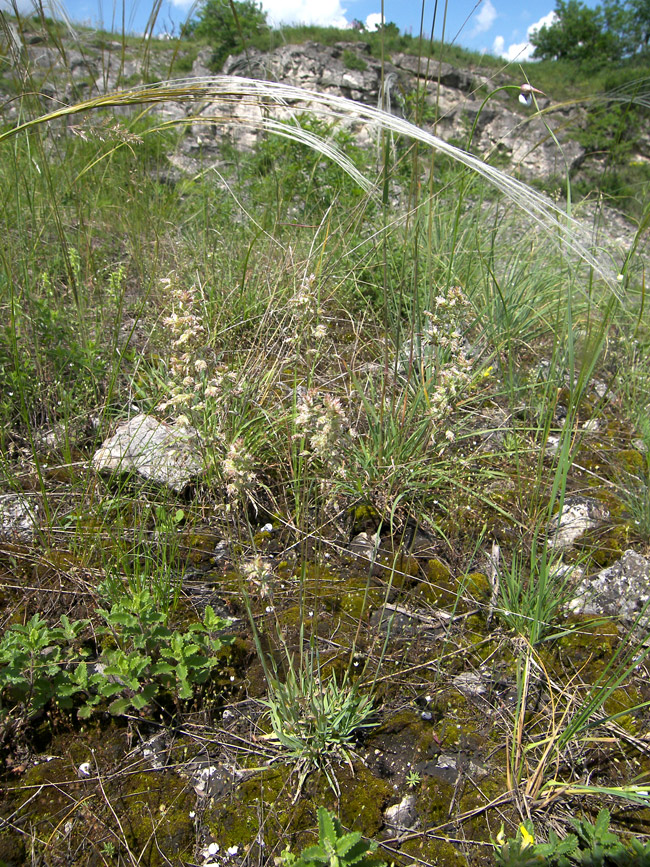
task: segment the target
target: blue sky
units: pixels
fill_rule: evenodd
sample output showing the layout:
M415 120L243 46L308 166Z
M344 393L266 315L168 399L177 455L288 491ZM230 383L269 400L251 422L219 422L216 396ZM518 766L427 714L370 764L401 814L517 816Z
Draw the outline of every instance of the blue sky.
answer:
M462 46L499 55L513 61L525 59L532 52L527 40L531 29L551 20L555 0L452 0L448 4L444 41L454 40ZM262 0L262 5L272 23L309 23L344 26L356 18L373 25L380 18L380 0ZM153 0L68 0L63 5L70 18L74 21L121 30L123 11L127 32L142 32L145 28ZM419 31L422 12L421 0L384 0L385 20L395 22L402 30L416 35ZM158 29L176 31L195 6L191 0L163 0L158 20ZM425 0L424 17L424 31L431 32L435 0ZM433 33L438 38L442 37L442 11L446 3L438 2L438 16ZM30 0L19 0L19 5L25 12ZM0 8L6 8L10 0L0 0ZM587 0L587 5L594 6L596 0Z

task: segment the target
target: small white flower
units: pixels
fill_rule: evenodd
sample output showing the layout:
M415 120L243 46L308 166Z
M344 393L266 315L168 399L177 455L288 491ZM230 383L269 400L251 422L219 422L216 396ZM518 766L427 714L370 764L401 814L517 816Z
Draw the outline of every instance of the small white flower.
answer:
M234 845L232 846L231 846L226 850L226 854L231 857L237 855L239 850L239 846Z

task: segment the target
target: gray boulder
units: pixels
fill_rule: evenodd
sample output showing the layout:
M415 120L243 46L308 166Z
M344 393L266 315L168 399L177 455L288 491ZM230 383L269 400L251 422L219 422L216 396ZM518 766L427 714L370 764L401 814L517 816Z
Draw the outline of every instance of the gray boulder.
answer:
M582 614L619 617L627 624L633 622L646 607L650 598L650 561L629 548L616 563L600 572L594 577L583 580L576 588L574 597L568 605L569 612ZM648 616L642 618L647 625Z
M561 517L556 516L550 521L548 526L549 548L562 549L571 547L587 530L595 528L609 517L609 512L603 504L592 498L577 496L566 497Z
M91 460L95 471L105 474L134 474L144 479L180 492L193 480L204 472L204 465L198 446L198 434L194 429L182 426L164 424L145 414L139 414L118 427L112 437L106 440Z
M474 77L467 71L455 68L450 64L444 62L440 63L432 57L427 64L427 58L418 58L417 56L401 53L392 54L392 62L397 68L420 78L425 78L429 81L439 81L444 86L467 92L471 91L475 85Z
M30 502L25 494L0 494L0 539L6 541L28 543L33 541L36 530L38 506L33 500Z

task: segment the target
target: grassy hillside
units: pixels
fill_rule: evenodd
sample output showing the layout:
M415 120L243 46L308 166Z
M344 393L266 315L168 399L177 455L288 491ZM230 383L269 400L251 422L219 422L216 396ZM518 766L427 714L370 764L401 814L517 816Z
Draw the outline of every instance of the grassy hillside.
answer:
M301 110L298 91L282 94L295 116L247 153L224 141L220 154L187 162L182 133L206 104L254 99L250 93L186 81L63 106L33 95L34 70L18 66L10 72L21 112L0 130L0 434L0 863L292 865L304 846L342 834L317 808L336 813L344 827L379 841L378 857L396 864L490 865L594 863L605 845L610 864L648 855L650 776L647 607L643 581L587 608L582 595L615 582L603 569L632 562L643 579L650 547L650 324L645 286L648 204L617 242L574 211L402 120L363 110L376 127L376 147L361 150L345 125L332 123L333 102ZM144 414L178 436L170 462L189 448L200 467L180 493L130 470L98 474L92 456L119 424ZM147 111L151 98L182 103L188 114L171 123ZM151 43L163 67L194 48ZM340 865L362 854L354 837L339 843ZM266 109L275 97L269 87L257 97ZM222 124L218 104L202 123Z

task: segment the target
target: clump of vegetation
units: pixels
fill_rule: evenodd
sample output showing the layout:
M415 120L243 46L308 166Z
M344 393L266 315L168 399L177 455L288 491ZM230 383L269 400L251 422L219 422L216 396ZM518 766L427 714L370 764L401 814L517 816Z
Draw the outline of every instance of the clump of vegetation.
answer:
M198 19L190 22L186 29L186 33L200 39L205 38L215 46L211 62L215 69L219 69L230 54L238 53L247 45L255 42L257 37L267 29L266 16L257 0L237 0L230 5L224 3L219 0L206 0L201 6Z
M345 48L342 58L344 64L348 69L361 71L365 71L367 68L367 62L355 52Z
M626 2L615 0L591 8L579 0L557 0L553 22L532 33L530 39L535 48L534 56L540 59L568 59L587 63L593 67L600 67L647 49L650 32L650 17L646 4L641 0Z
M339 790L332 762L344 760L351 763L352 740L360 731L373 725L374 708L372 699L367 695L360 695L353 685L345 682L338 684L335 673L326 683L307 668L295 673L293 659L284 682L271 677L269 697L264 703L268 708L274 739L298 769L302 781L313 769L324 768L334 792Z
M229 625L208 606L202 623L193 623L185 633L165 626L165 614L154 610L149 592L142 592L114 604L108 611L100 608L96 611L105 623L94 627L95 638L100 640L100 650L94 651L85 637L89 632L90 620L70 621L66 615L61 616L60 625L53 628L37 613L25 625L15 624L4 633L0 642L0 713L4 716L24 711L30 716L38 715L53 701L60 709L69 710L75 707L80 718L86 718L106 705L110 714L121 715L131 710L140 711L153 704L163 692L174 701L192 699L197 685L205 683L213 669L220 664L220 651L232 640L226 636L215 637Z

